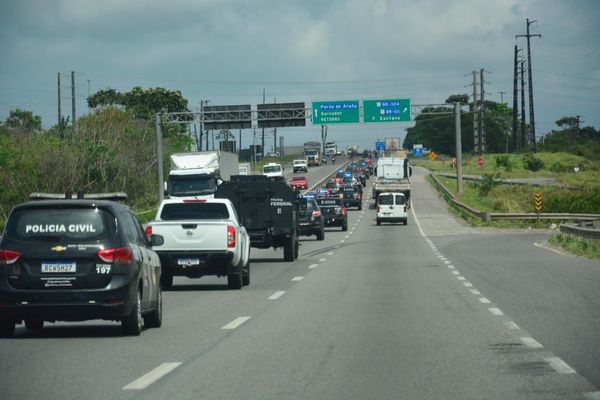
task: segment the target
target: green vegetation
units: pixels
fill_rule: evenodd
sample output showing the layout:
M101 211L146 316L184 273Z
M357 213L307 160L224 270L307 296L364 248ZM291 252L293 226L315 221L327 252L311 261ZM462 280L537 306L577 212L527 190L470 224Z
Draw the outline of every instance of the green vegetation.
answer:
M600 259L600 244L597 242L583 238L576 237L569 235L559 233L551 236L548 240L550 244L561 247L566 250L574 254L594 259Z
M29 125L8 121L0 125L0 185L3 189L0 193L0 228L14 205L26 201L32 192L62 193L81 190L88 193L123 191L129 195L127 204L135 210L145 211L157 206L155 132L154 121L137 118L132 111L103 106L90 114L79 119L75 130L71 127L53 128L47 131L25 128ZM190 140L188 136L166 133L164 139L164 165L168 165L169 154L189 148ZM22 114L22 118L36 117Z

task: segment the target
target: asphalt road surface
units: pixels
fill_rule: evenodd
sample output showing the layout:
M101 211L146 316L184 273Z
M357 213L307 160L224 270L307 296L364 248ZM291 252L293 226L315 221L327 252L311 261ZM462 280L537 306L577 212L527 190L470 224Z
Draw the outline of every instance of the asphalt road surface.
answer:
M424 170L414 168L412 207L407 226L392 224L375 225L373 209L349 212L349 230L327 229L325 240L302 239L299 259L292 263L281 262L282 251L252 249L251 284L240 291L227 290L225 278L175 279L175 287L164 294L164 327L144 331L140 337L123 337L118 323L100 321L48 324L40 334L18 328L15 338L0 340L0 399L407 399L600 399L600 263L562 254L542 246L547 234L538 232L476 230L450 217L445 205L424 181ZM336 168L330 165L309 170L310 185Z

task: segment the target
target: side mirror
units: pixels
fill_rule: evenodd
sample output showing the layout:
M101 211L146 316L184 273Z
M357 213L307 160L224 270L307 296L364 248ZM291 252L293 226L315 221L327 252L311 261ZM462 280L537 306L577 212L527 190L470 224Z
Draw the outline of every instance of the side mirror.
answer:
M223 179L219 178L216 180L217 186L219 186L224 182Z

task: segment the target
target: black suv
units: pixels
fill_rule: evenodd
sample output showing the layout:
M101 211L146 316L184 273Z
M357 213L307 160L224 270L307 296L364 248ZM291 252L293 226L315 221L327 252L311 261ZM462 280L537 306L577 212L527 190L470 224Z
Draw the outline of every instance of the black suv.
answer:
M344 201L338 197L324 197L320 198L318 196L316 200L324 219L325 226L338 226L342 228L342 231L347 231L348 227L347 210Z
M362 210L362 190L359 190L356 185L347 184L343 184L340 188L340 192L343 196L344 204L348 207L357 207L358 210Z
M0 338L14 335L15 325L23 321L29 330L41 330L45 321L80 321L94 319L121 320L124 334L139 335L143 327L160 327L162 320L162 296L160 286L161 265L158 255L153 251L142 227L132 211L126 206L113 201L84 198L70 199L68 193L63 199L32 201L16 206L9 215L0 244Z
M307 205L306 210L299 214L299 231L301 236L310 236L314 234L319 241L324 240L325 235L324 228L324 220L320 209L314 197L310 196L305 196Z

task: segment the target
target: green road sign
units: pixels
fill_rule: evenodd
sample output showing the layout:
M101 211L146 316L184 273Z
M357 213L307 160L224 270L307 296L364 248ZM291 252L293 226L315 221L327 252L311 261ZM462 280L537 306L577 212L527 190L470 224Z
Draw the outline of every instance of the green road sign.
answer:
M409 121L411 120L410 115L410 99L389 99L385 100L366 100L363 102L364 108L364 123L377 122L396 122Z
M351 101L340 101L318 102L312 102L312 122L314 125L325 124L348 123L359 123L359 100L353 100Z

